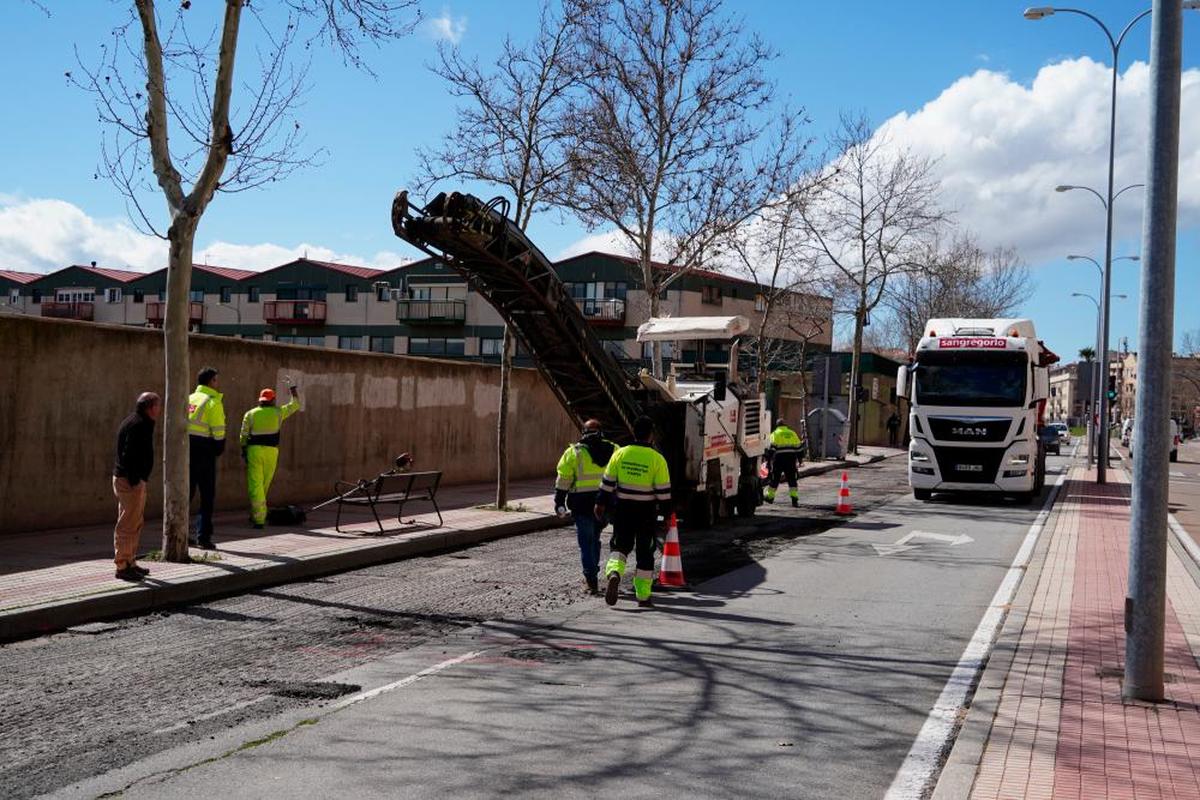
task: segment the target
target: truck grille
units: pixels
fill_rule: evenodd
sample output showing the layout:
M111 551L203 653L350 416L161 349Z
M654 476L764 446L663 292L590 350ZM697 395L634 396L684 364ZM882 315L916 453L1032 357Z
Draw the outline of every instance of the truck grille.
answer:
M761 403L757 400L745 402L743 410L744 422L744 435L748 437L761 434L760 425L760 409Z
M932 436L939 441L1002 442L1007 438L1012 423L1010 419L955 417L929 417L928 421Z
M1003 448L967 448L934 446L934 451L943 481L957 483L995 483L998 470L1005 451Z

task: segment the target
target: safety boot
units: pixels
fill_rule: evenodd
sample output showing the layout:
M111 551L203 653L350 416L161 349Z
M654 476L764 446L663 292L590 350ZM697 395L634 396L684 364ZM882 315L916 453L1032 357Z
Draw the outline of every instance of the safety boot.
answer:
M620 574L614 571L607 576L607 584L605 592L605 602L610 606L614 606L617 601L620 582L621 578Z
M638 606L642 608L653 608L654 606L652 599L648 597L647 599L637 601Z
M799 506L798 498L791 498L791 504L793 508L798 508Z
M585 576L586 586L589 594L595 596L600 594L598 583L598 579L596 575Z

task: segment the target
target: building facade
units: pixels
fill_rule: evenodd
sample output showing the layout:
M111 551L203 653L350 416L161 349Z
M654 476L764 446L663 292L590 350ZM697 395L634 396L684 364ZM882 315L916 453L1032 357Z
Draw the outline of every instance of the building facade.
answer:
M505 324L497 311L459 273L435 259L425 259L390 270L380 270L302 258L261 272L194 264L189 301L190 328L196 332L346 350L499 362ZM71 266L45 276L0 271L0 289L10 310L20 313L136 326L162 326L165 314L167 270L141 273L92 266ZM576 303L610 353L626 366L648 363L649 351L636 341L637 326L649 318L649 298L638 278L634 259L594 252L562 260L555 266ZM695 270L679 276L662 295L661 314L672 316L746 315L755 331L762 316L762 295L757 284L714 272ZM812 352L830 350L832 307L830 299L803 295L811 322L781 336L803 341ZM705 355L711 364L729 359L728 344L712 343ZM664 358L693 361L697 353L665 343ZM518 345L515 363L530 364L529 354Z

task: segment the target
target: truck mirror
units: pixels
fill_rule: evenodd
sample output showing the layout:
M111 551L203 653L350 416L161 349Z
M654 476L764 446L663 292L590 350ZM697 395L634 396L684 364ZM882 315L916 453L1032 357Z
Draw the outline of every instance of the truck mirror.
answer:
M908 394L908 386L909 368L906 364L899 367L897 374L895 391L897 396L907 398Z
M713 392L713 398L718 402L722 402L726 400L727 392L727 378L725 372L717 372Z

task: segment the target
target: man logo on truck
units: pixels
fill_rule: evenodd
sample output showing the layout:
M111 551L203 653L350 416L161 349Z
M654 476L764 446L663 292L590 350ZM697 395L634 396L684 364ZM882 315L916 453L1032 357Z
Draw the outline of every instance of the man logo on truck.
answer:
M983 427L955 427L951 429L952 435L959 436L977 436L982 437L988 435L988 430Z

